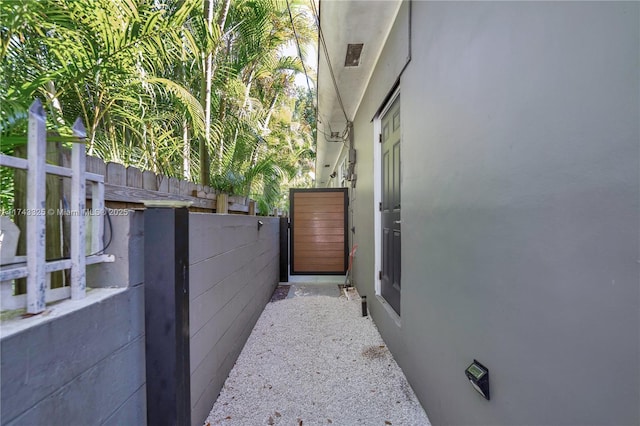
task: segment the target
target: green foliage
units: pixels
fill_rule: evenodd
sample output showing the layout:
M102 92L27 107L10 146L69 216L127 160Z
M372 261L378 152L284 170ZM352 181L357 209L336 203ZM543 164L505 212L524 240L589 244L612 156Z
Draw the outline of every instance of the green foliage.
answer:
M49 116L48 127L68 136L72 122L80 115L87 127L89 152L106 160L196 181L201 167L198 145L201 140L210 156L211 177L203 182L230 194L256 197L267 212L284 203L285 185L309 185L308 172L312 164L315 118L312 93L295 87L294 76L303 69L299 58L286 56L281 52L295 40L284 0L232 0L226 19L221 20L226 0L213 2L217 25L208 25L204 13L204 0L45 0L33 1L0 1L0 133L3 153L10 151L12 137L26 135L26 110L35 97L42 99ZM293 2L296 29L303 48L316 39L310 15L304 7ZM206 55L213 55L211 104L206 102L204 82ZM2 171L2 201L10 197L9 174Z
M14 173L13 169L5 167L0 167L0 215L5 215L13 209L14 205ZM3 153L11 154L11 151L7 150L8 151Z

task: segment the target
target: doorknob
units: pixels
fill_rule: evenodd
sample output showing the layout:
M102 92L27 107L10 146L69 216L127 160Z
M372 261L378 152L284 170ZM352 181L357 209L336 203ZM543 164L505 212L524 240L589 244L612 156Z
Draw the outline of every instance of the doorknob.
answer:
M398 220L394 221L394 224L401 224L402 221L401 220Z

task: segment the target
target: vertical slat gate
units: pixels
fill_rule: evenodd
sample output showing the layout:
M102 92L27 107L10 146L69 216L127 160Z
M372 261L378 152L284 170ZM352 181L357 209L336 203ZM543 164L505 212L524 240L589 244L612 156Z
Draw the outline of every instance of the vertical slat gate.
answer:
M291 275L342 275L346 274L348 249L347 228L348 194L347 188L324 188L320 189L290 189L291 242L290 258L291 262Z

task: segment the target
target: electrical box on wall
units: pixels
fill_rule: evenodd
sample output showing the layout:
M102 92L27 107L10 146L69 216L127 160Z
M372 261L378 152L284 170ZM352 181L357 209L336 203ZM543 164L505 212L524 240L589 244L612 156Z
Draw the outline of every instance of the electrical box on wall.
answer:
M489 375L489 370L476 360L474 359L472 364L464 371L468 379L476 391L482 395L485 399L490 400Z
M356 162L356 151L354 148L350 148L349 151L348 160L349 164L355 164Z

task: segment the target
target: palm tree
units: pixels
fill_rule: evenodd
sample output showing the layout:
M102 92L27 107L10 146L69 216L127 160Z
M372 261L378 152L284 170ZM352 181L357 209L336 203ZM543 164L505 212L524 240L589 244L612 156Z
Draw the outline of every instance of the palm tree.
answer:
M182 1L180 7L160 8L146 2L138 4L124 0L46 0L38 2L26 2L20 6L10 3L4 11L12 26L3 28L3 45L2 72L10 88L6 98L15 111L24 110L35 96L43 97L62 131L79 115L87 125L90 153L96 151L101 137L127 136L144 140L146 114L163 102L163 97L170 96L190 113L195 130L201 131L203 127L202 113L198 103L187 90L172 81L156 77L172 67L180 52L176 47L183 44L181 33L185 22L197 2L193 0ZM146 146L143 142L139 147L144 151ZM24 22L17 23L23 17L27 17ZM194 52L198 47L190 45Z
M0 130L6 150L9 135L25 133L24 113L34 97L40 97L55 119L50 125L63 134L69 132L69 125L78 115L82 117L88 130L90 152L104 159L185 178L232 189L243 195L258 195L272 203L280 184L300 171L300 153L308 153L311 141L306 137L302 148L295 133L311 131L290 117L296 95L293 74L302 70L300 59L283 56L282 50L294 40L286 2L281 0L169 0L152 2L141 0L41 0L41 2L0 2L0 97ZM303 45L313 39L311 20L295 2L293 7L296 30ZM216 174L209 174L211 164Z
M283 49L295 40L285 1L262 0L249 2L243 1L234 2L229 12L225 34L226 43L219 56L218 68L223 71L217 75L217 86L221 88L218 94L218 120L226 124L222 138L218 144L216 173L213 184L220 186L238 181L238 172L251 177L253 169L273 172L275 176L283 176L282 170L288 167L264 167L264 161L270 157L272 162L278 157L270 154L277 144L265 144L264 140L269 139L271 118L276 110L284 107L295 92L293 73L303 71L299 58L282 56ZM298 34L304 36L303 41L312 40L311 20L307 19L306 24L297 23ZM254 178L248 178L243 190L249 191Z

